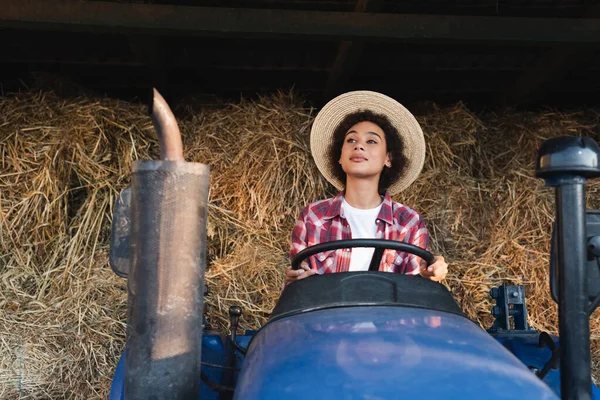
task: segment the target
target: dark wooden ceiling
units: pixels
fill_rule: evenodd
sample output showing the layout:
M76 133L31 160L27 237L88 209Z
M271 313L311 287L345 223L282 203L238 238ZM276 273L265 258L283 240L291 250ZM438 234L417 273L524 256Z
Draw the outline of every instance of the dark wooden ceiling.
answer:
M0 82L4 91L16 90L36 78L65 79L100 95L116 96L124 99L143 98L151 86L156 86L174 101L194 95L230 98L293 88L318 106L342 91L358 89L378 90L406 103L462 101L476 105L571 106L600 105L600 6L597 1L577 0L403 0L397 1L341 0L217 0L137 1L13 0L0 7L0 34L3 42L0 57Z

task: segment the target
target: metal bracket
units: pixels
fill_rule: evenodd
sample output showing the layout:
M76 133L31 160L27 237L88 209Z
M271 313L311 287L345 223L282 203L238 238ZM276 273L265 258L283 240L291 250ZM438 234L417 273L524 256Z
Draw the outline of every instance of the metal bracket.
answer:
M496 305L491 308L491 313L495 318L493 325L488 331L490 333L531 333L536 331L528 325L527 318L527 311L525 297L524 287L519 285L503 285L496 288L491 288L490 293L491 297L496 300Z

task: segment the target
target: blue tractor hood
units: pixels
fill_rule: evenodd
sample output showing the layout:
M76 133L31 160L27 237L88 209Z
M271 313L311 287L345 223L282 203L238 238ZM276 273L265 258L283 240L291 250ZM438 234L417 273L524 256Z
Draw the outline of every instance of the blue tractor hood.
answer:
M292 316L267 324L252 340L238 380L235 398L239 400L300 399L510 399L557 399L555 393L513 355L477 325L465 317L439 311L404 307L350 307L321 310Z
M444 286L424 279L386 273L340 273L312 277L290 284L284 291L268 322L259 330L251 341L238 378L234 400L323 399L355 399L372 400L395 399L558 399L555 393L520 360L479 326L465 316Z

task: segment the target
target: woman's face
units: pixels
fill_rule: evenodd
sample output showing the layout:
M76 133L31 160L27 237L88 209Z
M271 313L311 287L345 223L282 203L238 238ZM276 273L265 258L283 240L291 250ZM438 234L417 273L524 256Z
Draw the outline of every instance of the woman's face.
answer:
M377 125L371 122L364 121L356 124L350 128L346 134L341 153L340 162L343 170L349 176L360 178L379 177L384 165L391 166L384 133L382 129Z

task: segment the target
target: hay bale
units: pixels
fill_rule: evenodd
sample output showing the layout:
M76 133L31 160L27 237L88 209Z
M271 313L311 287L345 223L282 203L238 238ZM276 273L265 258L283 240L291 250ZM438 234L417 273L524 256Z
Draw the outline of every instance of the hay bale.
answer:
M158 145L144 106L88 97L66 100L49 93L30 92L0 99L0 377L0 398L105 398L124 343L126 308L126 282L114 275L108 265L108 240L115 195L128 184L133 160L158 157ZM411 189L395 198L419 210L427 220L436 253L444 253L451 267L447 283L468 315L486 327L490 325L488 289L506 281L526 285L530 322L534 328L556 333L556 306L549 297L547 272L550 228L553 217L553 192L532 176L536 150L543 139L564 134L584 134L599 140L597 114L591 110L575 114L552 112L539 113L489 112L475 115L461 104L419 116L427 139L428 153L423 173ZM304 108L291 92L211 109L177 108L187 160L210 164L211 176L207 250L209 263L206 279L209 288L210 322L224 331L228 322L228 306L243 306L242 329L255 329L264 323L280 292L294 220L305 203L335 194L313 165L309 152L309 129L315 112ZM598 376L600 326L596 313L591 320L594 368L594 376ZM588 191L589 207L600 207L597 194L600 186L592 181Z

